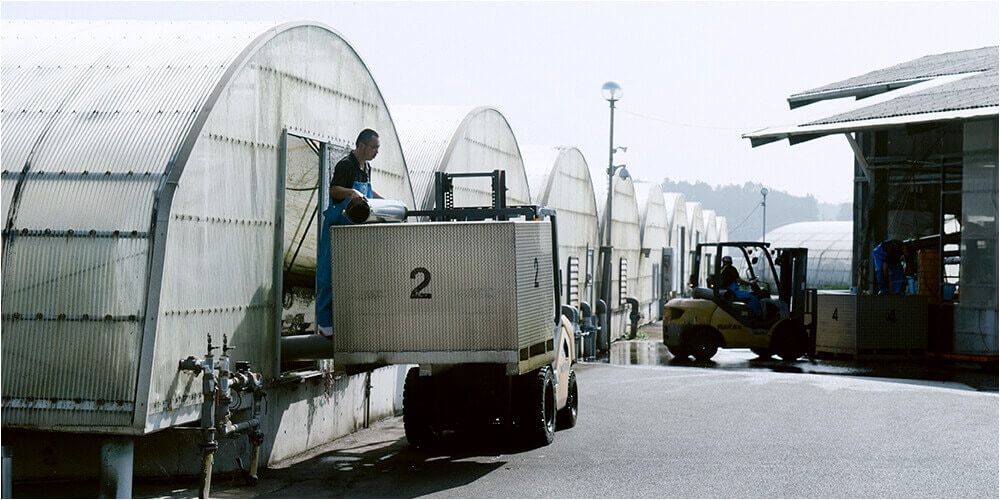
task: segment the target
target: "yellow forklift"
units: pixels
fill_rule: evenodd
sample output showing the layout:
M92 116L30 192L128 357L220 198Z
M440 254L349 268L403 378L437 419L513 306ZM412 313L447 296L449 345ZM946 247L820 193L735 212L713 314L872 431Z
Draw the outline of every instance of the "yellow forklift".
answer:
M684 359L693 356L697 361L707 362L722 348L748 348L764 359L775 354L785 361L793 361L810 352L814 336L815 320L806 323L807 309L806 276L807 248L787 248L771 249L768 242L723 242L697 244L690 281L690 298L675 298L665 304L663 314L663 342L674 357ZM758 300L760 315L756 314L745 299L739 299L731 289L723 287L721 276L723 257L731 257L743 281L750 284L750 292ZM705 287L698 283L702 264L708 266Z

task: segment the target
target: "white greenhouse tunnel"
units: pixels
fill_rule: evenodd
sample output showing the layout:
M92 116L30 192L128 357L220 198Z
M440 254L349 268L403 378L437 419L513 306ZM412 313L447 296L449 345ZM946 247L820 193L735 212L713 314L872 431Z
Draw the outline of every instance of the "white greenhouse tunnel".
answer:
M687 249L685 257L685 268L687 273L685 277L685 283L689 282L687 281L693 267L693 256L697 249L697 244L705 242L703 211L701 202L686 202L687 222ZM703 265L699 271L699 275L697 279L700 286L704 286L705 280L707 273Z
M664 193L664 206L667 213L668 224L668 243L673 250L671 285L671 290L678 295L685 293L687 289L687 275L689 268L687 256L690 249L688 242L687 219L687 207L684 195L680 193Z
M413 207L413 196L398 137L381 93L361 57L331 28L317 23L58 22L3 22L3 206L13 237L6 241L3 281L3 426L8 427L140 436L198 420L202 403L201 382L178 370L178 360L205 355L207 343L237 345L233 355L269 379L279 377L283 280L314 268L318 220L311 214L325 205L329 172L365 127L378 130L383 147L371 173L377 192ZM309 392L283 393L279 386L270 393L269 407L284 410L262 416L271 436L263 445L263 461L283 459L358 428L358 415L340 414ZM379 401L364 418L395 413L395 367L374 373ZM330 425L312 426L299 410L306 407ZM341 392L356 381L352 376L329 389ZM303 438L276 442L272 437L287 433ZM183 456L178 440L167 437L172 450Z
M508 122L498 109L486 106L474 107L434 106L397 106L392 111L410 175L417 209L434 209L435 178L436 172L459 173L505 171L507 205L526 205L530 203L530 194L523 162L516 138ZM454 183L454 206L490 206L492 202L491 184L488 179L456 179Z
M641 313L645 321L654 321L659 319L662 314L663 281L661 277L661 271L666 265L669 269L669 262L664 263L664 248L668 247L669 223L660 184L636 182L635 187L639 213L640 241L639 277L638 288L632 293L639 301Z
M639 213L633 180L629 177L624 179L616 175L613 179L613 188L611 238L612 253L611 258L610 282L611 290L610 295L611 303L606 305L613 311L610 326L610 339L613 340L627 333L629 324L628 312L625 306L626 297L637 297L641 246L640 237ZM599 225L598 230L602 242L606 237L606 198L600 195L604 190L595 188L595 195L598 201ZM597 277L597 289L599 295L602 285L600 272ZM602 187L607 187L605 182Z
M852 237L853 231L852 221L813 221L788 224L768 231L766 239L774 248L789 247L803 247L808 249L807 282L809 287L823 290L836 289L845 290L851 287L851 278L853 243Z
M704 224L703 237L703 242L719 242L718 236L717 223L715 210L705 209L702 214Z
M723 242L729 241L729 235L727 218L723 216L716 215L716 222L718 241Z
M597 253L599 246L597 207L590 171L582 153L575 147L546 147L531 146L521 147L533 204L555 209L557 214L559 258L565 303L578 307L582 301L592 306L596 303L595 288L595 278L597 266Z

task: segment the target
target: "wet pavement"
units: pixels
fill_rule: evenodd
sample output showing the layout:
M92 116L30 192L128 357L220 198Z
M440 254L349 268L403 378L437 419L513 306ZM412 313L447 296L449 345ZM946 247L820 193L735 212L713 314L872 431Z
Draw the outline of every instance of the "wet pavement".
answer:
M761 371L883 378L899 380L952 382L966 385L977 391L998 392L998 369L996 363L963 362L922 358L894 358L850 360L834 360L803 357L793 362L786 362L777 357L761 358L747 349L722 349L707 363L673 357L662 342L662 324L658 322L639 328L638 340L618 340L612 343L610 358L590 360L618 365L633 365L694 367L712 370L747 371Z

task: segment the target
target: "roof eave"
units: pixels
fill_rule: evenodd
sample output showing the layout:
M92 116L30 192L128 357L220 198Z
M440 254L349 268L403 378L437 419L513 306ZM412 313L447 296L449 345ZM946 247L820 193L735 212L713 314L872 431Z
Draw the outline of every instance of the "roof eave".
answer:
M821 101L852 97L858 100L931 80L934 77L926 77L867 85L841 88L827 91L813 92L807 92L789 96L787 99L790 109L794 109Z
M986 107L944 111L914 115L904 115L874 119L856 120L843 122L812 125L802 125L787 127L773 127L754 132L743 134L741 138L750 139L752 147L756 147L785 139L792 145L833 134L858 132L903 126L912 124L959 120L966 120L1000 115L1000 106Z

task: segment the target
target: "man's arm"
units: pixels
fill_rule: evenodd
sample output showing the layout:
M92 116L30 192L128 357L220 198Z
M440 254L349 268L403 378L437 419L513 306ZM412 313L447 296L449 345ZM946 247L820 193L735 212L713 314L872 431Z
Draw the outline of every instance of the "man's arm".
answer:
M358 191L352 188L348 188L337 185L330 185L330 198L335 204L349 198L364 198L364 195Z

